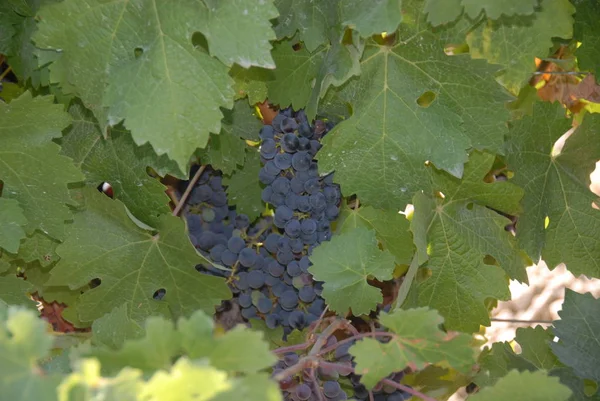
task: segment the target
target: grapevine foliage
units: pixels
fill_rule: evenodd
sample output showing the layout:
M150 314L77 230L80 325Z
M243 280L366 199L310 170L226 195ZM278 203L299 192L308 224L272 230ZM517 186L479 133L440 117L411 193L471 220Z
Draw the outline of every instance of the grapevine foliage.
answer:
M518 328L514 344L498 342L481 350L476 333L492 323L490 315L497 302L510 299L509 280L528 283L527 265L544 260L551 269L563 262L572 273L600 279L600 201L590 189L590 176L600 158L599 121L600 3L596 0L169 0L6 0L0 4L0 400L230 400L307 401L445 399L465 385L474 400L599 400L600 300L567 289L560 317L550 325Z

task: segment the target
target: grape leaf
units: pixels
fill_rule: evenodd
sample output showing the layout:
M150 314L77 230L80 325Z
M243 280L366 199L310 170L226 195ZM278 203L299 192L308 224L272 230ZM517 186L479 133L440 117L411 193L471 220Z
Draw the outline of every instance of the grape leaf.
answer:
M600 3L596 1L578 0L573 2L576 8L574 31L574 37L582 44L577 48L576 53L578 66L583 70L592 71L596 77L600 77L600 27L597 22L600 18Z
M343 24L360 32L362 37L367 37L384 32L391 33L396 31L402 19L401 8L402 0L379 0L367 2L360 0L348 0L340 3Z
M222 114L219 107L233 107L233 80L228 76L226 66L191 44L192 33L202 29L202 10L194 0L178 0L167 4L139 0L123 3L99 3L95 0L68 0L56 4L43 6L40 11L39 31L33 36L37 46L43 49L62 49L62 56L49 67L52 75L71 84L83 101L94 113L104 131L106 124L114 125L124 119L126 128L130 129L134 140L139 146L149 141L158 155L167 154L185 172L190 157L196 148L205 146L210 132L220 132ZM228 25L235 25L235 20L222 22Z
M600 300L593 297L590 293L580 294L566 288L564 305L558 316L562 318L554 322L554 333L559 339L559 343L552 342L550 346L561 362L573 369L576 375L583 379L590 379L600 383L600 375L597 362L600 357Z
M521 347L521 351L520 356L526 359L535 365L539 369L550 370L554 368L563 366L552 352L550 345L554 337L554 333L549 329L545 329L540 326L534 328L530 327L526 328L517 328L515 339Z
M244 166L246 143L241 138L255 141L259 140L259 133L262 123L255 114L253 108L249 106L247 102L242 100L235 101L233 110L224 110L221 133L217 135L212 134L207 148L203 149L198 152L202 164L210 164L213 168L221 170L225 174L229 175L236 170L237 166Z
M19 307L6 307L0 303L0 388L2 388L2 399L14 401L53 401L58 400L57 396L56 387L59 383L59 379L53 375L43 374L38 365L39 360L48 356L52 345L52 337L46 333L47 323L37 317L35 313Z
M141 399L147 400L178 401L185 399L201 401L225 401L236 399L251 401L282 401L281 393L276 382L270 379L267 374L257 374L239 378L228 377L224 372L198 362L193 362L185 358L180 358L169 372L156 372L139 394Z
M375 230L376 236L379 243L395 257L396 264L409 264L411 260L414 250L411 234L409 230L410 223L403 215L393 211L385 211L368 206L352 209L348 207L343 208L337 221L337 231L340 233L351 231L357 227L363 227Z
M270 352L268 344L263 339L262 333L239 326L219 337L213 335L214 325L211 317L201 311L196 311L189 319L179 318L176 329L171 322L159 317L151 317L146 321L145 334L142 338L125 340L122 347L117 350L106 348L92 350L89 354L97 358L102 362L103 370L110 372L117 371L122 366L131 366L149 372L155 369L162 369L169 366L173 358L183 354L193 359L209 361L212 366L230 372L254 373L271 366L277 360Z
M87 110L78 102L74 102L69 109L74 121L72 126L62 140L62 153L72 158L77 166L81 168L86 177L86 184L94 188L105 182L111 183L114 197L122 201L134 216L150 226L154 226L159 221L159 215L170 212L168 205L169 199L165 192L166 187L154 178L149 176L146 170L148 166L153 166L166 163L164 155L160 159L149 145L136 146L129 133L121 129L113 129L109 139L102 139L100 128L91 112ZM171 165L173 171L178 169L175 165Z
M538 0L437 0L426 0L424 10L428 15L428 21L434 26L448 23L456 20L463 11L473 19L479 16L481 12L485 12L486 16L491 19L499 19L502 15L506 16L521 15L532 15L538 5Z
M209 142L206 148L198 151L198 156L202 165L210 165L214 168L220 170L225 174L231 174L240 165L244 165L246 143L240 138L232 135L224 134L223 132L219 135L211 134Z
M269 101L280 105L284 108L291 105L293 109L298 110L302 108L307 104L313 90L311 82L317 75L319 67L323 61L325 48L326 47L322 47L312 53L308 51L306 47L294 50L291 41L283 41L275 44L272 52L277 67L273 72L273 80L267 83Z
M500 380L492 387L488 387L469 397L476 401L497 401L509 399L519 399L531 401L566 401L572 393L566 386L559 383L557 378L547 376L545 372L541 371L533 372L520 372L513 370Z
M405 369L409 364L416 369L422 369L426 364L444 362L461 371L468 371L475 362L475 349L470 346L471 337L466 334L461 334L451 339L438 327L444 320L437 311L426 308L417 308L406 310L397 310L389 314L381 313L379 317L381 322L393 335L387 343L383 343L371 338L362 339L350 348L350 353L354 356L356 364L355 373L362 375L361 382L368 388L372 388L382 379L392 373Z
M185 232L183 221L170 215L161 215L157 225L158 234L143 230L130 220L122 203L111 199L92 188L85 188L86 210L76 215L68 237L56 250L61 259L53 269L47 285L54 286L66 285L73 289L83 286L95 278L99 278L102 284L82 294L77 310L81 321L92 321L128 302L128 311L133 321L140 321L152 314L169 312L175 317L186 315L198 309L213 311L215 305L231 296L224 279L201 274L193 266L207 261L196 252ZM153 299L153 294L161 288L167 291L164 300L158 301Z
M520 355L515 354L508 342L495 342L490 349L485 349L480 356L478 362L481 367L480 371L473 381L479 386L482 387L490 386L494 384L512 370L525 371L537 371L536 366L530 361L524 358Z
M21 243L19 251L18 258L26 263L30 263L37 261L43 267L48 266L54 262L58 261L59 257L56 253L56 247L58 246L59 242L36 230L33 235L26 237Z
M178 328L181 334L181 341L182 347L190 358L195 359L208 358L212 366L230 372L254 373L272 366L278 360L270 351L268 343L264 341L262 332L250 330L242 325L238 325L221 336L213 337L214 323L210 317L201 313L196 313L188 319L179 319Z
M518 211L522 191L512 183L499 181L487 184L482 180L493 164L495 156L485 153L474 151L464 169L463 180L458 179L442 171L432 169L432 187L442 193L443 197L430 198L424 194L418 194L413 198L414 214L411 227L419 255L419 263L425 263L423 267L428 269L431 274L418 284L416 288L419 305L435 308L444 316L447 328L465 331L477 331L480 324L489 325L488 310L484 304L485 298L508 299L510 295L502 269L512 278L526 283L525 260L515 240L504 228L511 221L489 208L509 213ZM487 255L492 256L498 265L483 263Z
M139 323L134 321L130 318L127 303L117 307L110 312L93 322L92 327L94 345L102 345L114 349L119 349L127 339L132 339L141 337L144 333L144 329Z
M260 215L264 209L264 205L261 198L262 191L258 177L261 167L260 158L258 152L252 148L248 148L246 156L246 160L243 168L237 170L230 176L223 176L223 185L227 187L226 190L230 206L235 204L237 212L245 214L249 217L251 221Z
M575 10L571 3L567 0L541 0L540 5L541 9L532 16L514 17L507 20L489 21L479 25L467 35L467 42L469 46L471 56L475 58L483 58L492 63L501 65L505 67L504 73L500 78L503 84L512 92L516 94L536 69L534 57L543 58L547 56L550 48L553 44L552 37L558 37L567 39L572 37L573 31L573 20L572 15Z
M381 281L390 280L395 266L394 257L388 250L380 251L374 231L361 226L332 237L331 241L323 243L318 247L314 249L310 259L313 264L308 270L316 280L324 282L322 295L330 309L340 314L345 315L350 307L354 315L368 314L371 310L375 310L378 303L383 301L382 294L378 288L370 286L367 282L367 278L372 276Z
M30 283L12 274L5 276L0 276L0 304L11 305L20 305L35 309L36 305L31 299L29 295L34 292L34 286Z
M312 53L321 45L327 42L331 28L337 25L339 18L338 1L291 0L275 0L275 4L279 11L279 17L274 28L278 39L286 38L292 38L298 33L297 37L304 43L308 52ZM277 45L274 46L274 54L276 50ZM279 68L278 64L275 73ZM274 55L277 65L277 61Z
M426 172L425 161L429 160L438 167L460 177L469 147L500 151L506 129L504 121L510 117L504 104L509 98L501 87L491 78L498 69L480 60L473 60L466 54L449 56L444 53L446 41L443 36L423 29L423 17L417 13L418 6L408 4L403 18L414 23L401 24L396 43L389 45L368 40L361 63L361 75L343 86L339 93L342 98L353 104L354 115L338 124L323 140L324 147L317 156L323 171L336 171L336 176L346 194L356 193L362 202L381 209L399 209L409 202L413 193L423 189ZM373 171L377 171L381 179L373 180Z
M20 242L26 235L23 227L27 224L27 219L24 215L17 200L13 199L0 198L0 247L13 254L19 250Z
M97 360L91 358L89 359L78 360L74 367L74 371L66 377L60 385L61 396L60 401L73 401L99 399L106 401L139 401L139 391L144 387L141 379L142 373L138 370L127 368L122 369L115 377L102 377L100 365Z
M539 103L534 106L534 114L514 122L508 138L506 151L508 166L515 174L512 181L526 190L523 200L524 213L519 219L517 237L520 245L536 263L542 257L551 268L563 262L574 275L584 274L600 278L600 238L597 234L600 229L600 211L592 208L592 203L597 201L597 197L590 191L590 173L594 170L596 161L600 158L600 142L596 140L596 134L600 126L600 118L593 114L586 115L582 123L566 142L560 152L553 151L553 143L571 127L571 120L565 118L563 108L557 104ZM546 217L549 221L545 228Z
M80 181L83 177L68 158L58 154L59 146L50 140L60 136L61 132L70 122L68 115L61 110L62 106L53 104L53 97L49 96L32 98L31 93L27 92L7 105L0 101L0 137L2 141L0 152L0 179L4 182L3 197L16 200L27 218L27 223L24 227L28 236L37 229L59 240L64 238L65 220L72 219L72 214L67 205L75 203L70 198L67 188L68 183Z
M267 81L273 80L273 71L256 67L245 69L235 64L231 69L229 73L235 82L234 88L235 92L235 99L240 99L248 97L248 103L251 105L265 101L267 97Z
M270 53L271 47L269 41L277 39L272 28L270 20L275 18L279 15L277 9L273 4L273 0L265 0L261 1L249 0L222 1L216 0L204 0L206 7L203 8L202 22L197 29L204 34L209 45L211 55L215 56L226 65L231 67L235 63L245 68L256 66L267 68L276 68Z

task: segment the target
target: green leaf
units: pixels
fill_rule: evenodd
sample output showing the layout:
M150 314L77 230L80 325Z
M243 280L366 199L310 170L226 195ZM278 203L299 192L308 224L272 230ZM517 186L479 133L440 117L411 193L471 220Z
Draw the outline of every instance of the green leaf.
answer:
M18 201L13 199L0 198L0 247L11 253L18 253L20 242L26 235L23 227L27 225L27 219L24 215Z
M571 120L565 118L563 108L558 104L539 103L534 106L534 114L514 122L507 141L506 149L508 168L516 174L511 181L525 189L523 201L523 214L519 218L517 237L519 244L536 263L542 257L551 268L563 262L574 275L584 274L600 278L600 238L597 234L600 229L600 211L592 208L592 203L597 201L597 197L589 190L590 176L600 155L600 142L595 139L600 125L600 117L593 114L586 115L582 123L568 139L560 151L552 148L554 144L571 126Z
M286 38L292 38L298 33L297 38L305 44L307 50L312 53L321 45L328 41L329 33L329 29L337 24L339 18L338 1L291 0L274 0L279 12L279 17L274 28L278 39Z
M485 348L480 356L478 362L481 368L479 373L473 380L478 386L483 387L490 386L494 384L501 378L507 375L511 370L528 371L532 372L537 370L536 366L531 362L519 355L515 354L508 342L498 342L492 344L490 349Z
M395 264L409 264L411 260L414 250L412 242L412 238L409 228L410 223L405 216L394 211L385 211L368 206L352 209L348 207L343 208L337 221L337 231L340 233L351 231L357 227L363 227L375 230L377 239L384 249L388 250L395 258Z
M221 170L225 174L230 175L237 167L244 165L246 145L244 139L256 141L259 140L259 132L262 124L256 115L253 108L249 106L247 102L242 100L235 101L233 110L224 110L224 117L220 135L212 135L207 148L198 152L202 164L210 164L213 168Z
M4 277L0 276L0 304L9 305L22 305L35 310L36 305L28 295L34 292L34 286L27 281L14 275L8 275Z
M269 345L263 338L263 332L250 330L240 324L220 337L213 337L214 325L212 319L204 314L196 313L188 319L179 319L178 327L182 337L181 343L188 356L193 359L208 358L212 366L230 372L255 373L271 366L277 361L276 357L270 352Z
M415 289L419 305L435 308L444 316L447 328L464 331L477 331L480 325L489 325L489 314L484 302L488 298L508 300L510 295L503 269L512 278L526 283L525 260L515 240L504 228L511 221L489 208L513 214L520 209L518 202L523 192L512 183L499 181L487 184L482 180L493 165L494 155L474 151L464 169L463 179L459 179L439 170L431 169L431 186L442 194L433 199L424 194L418 194L413 198L414 212L411 227L419 255L419 262L431 273L418 283Z
M46 322L38 318L34 312L17 307L6 307L0 304L0 388L2 388L2 399L14 401L58 401L56 387L59 382L56 376L43 374L38 365L39 360L48 356L52 345L52 338L46 332Z
M102 284L82 294L78 307L79 318L83 321L92 321L128 302L128 311L132 320L139 322L149 315L159 313L170 313L175 317L189 314L198 309L213 311L215 305L231 296L223 279L202 274L196 271L194 266L207 261L196 252L185 232L183 221L170 215L161 215L157 225L158 233L145 231L130 220L122 203L111 199L91 188L86 188L83 192L85 196L86 210L76 215L66 240L56 249L61 259L52 271L52 275L47 284L54 286L67 285L73 290L98 277ZM153 299L153 294L160 289L167 290L164 299L159 301Z
M368 314L371 310L375 310L377 306L383 299L380 289L370 286L366 279L372 276L381 281L392 279L394 267L394 257L388 250L380 251L374 231L361 226L350 231L333 236L331 241L323 243L318 247L314 249L310 258L313 265L308 269L316 280L324 282L322 295L330 309L342 315L346 314L350 307L354 315Z
M576 8L574 31L574 36L581 44L575 52L579 68L590 71L595 74L596 77L600 77L600 27L597 22L600 18L600 4L596 1L579 0L573 2Z
M550 346L560 361L573 369L576 375L584 379L590 379L600 383L600 374L597 363L600 357L600 300L595 298L589 293L582 294L566 289L563 307L559 314L561 319L554 322L554 334L559 338L559 342L552 342Z
M267 97L267 81L273 80L273 71L256 67L245 69L235 64L231 69L229 73L235 82L234 88L235 92L234 99L241 99L247 97L250 105L263 102Z
M59 155L59 146L50 140L61 135L61 130L70 123L69 115L62 111L62 106L53 104L53 96L33 98L28 91L7 105L0 101L0 137L2 141L0 152L0 179L4 182L3 197L16 200L21 208L28 221L24 227L27 234L31 235L35 230L39 230L58 240L64 239L65 220L72 219L72 214L67 205L72 203L66 184L82 180L83 176L73 165L70 159Z
M107 372L115 372L122 366L131 366L147 372L168 367L173 359L182 354L196 360L205 360L215 367L226 371L251 374L272 366L276 361L275 356L270 352L268 343L263 340L263 334L258 331L252 331L243 326L239 326L221 336L215 336L212 318L201 311L196 311L189 319L179 318L176 329L171 322L159 317L151 317L146 321L145 334L141 339L126 339L120 349L103 348L92 350L89 354L99 359L102 363L103 369ZM119 314L123 314L121 308Z
M225 401L235 399L241 399L249 401L282 401L282 396L277 384L265 374L260 374L239 378L228 377L225 373L205 365L200 362L193 362L181 357L168 372L157 372L149 381L140 393L140 398L145 400L154 401L160 400L165 401L179 401L183 399L189 400L193 399L199 401Z
M497 401L511 399L515 399L533 401L566 401L572 392L565 386L559 383L557 378L547 376L545 372L540 371L534 372L520 372L513 370L508 373L505 377L501 379L492 387L485 388L470 397L475 401Z
M534 328L530 327L526 328L517 328L515 339L521 347L521 357L529 361L539 369L550 370L562 366L550 348L550 344L553 340L555 334L549 329L545 329L540 326Z
M396 31L402 19L401 6L402 0L379 0L366 2L361 0L348 0L340 3L343 24L360 32L362 37L367 37L384 32L391 34Z
M104 182L110 183L113 190L114 197L122 201L134 216L150 226L157 224L160 215L171 212L168 206L169 199L165 192L166 187L156 179L149 176L146 170L148 166L153 166L167 163L165 155L159 158L149 145L138 147L131 138L129 133L121 129L113 129L109 139L103 139L97 122L90 111L86 109L78 102L74 102L69 109L74 121L72 127L62 139L62 153L72 158L77 166L81 168L86 177L86 185L95 188ZM171 163L172 170L178 171L177 166Z
M428 21L434 26L448 23L454 21L463 11L473 19L479 16L481 12L485 12L486 16L491 19L498 19L502 16L525 15L532 15L538 5L538 0L426 0L424 10L428 15Z
M104 131L107 124L115 125L125 118L125 125L132 133L134 140L139 146L149 141L158 155L167 154L184 171L195 149L206 145L210 132L220 132L222 114L219 107L233 107L233 81L228 75L226 66L191 44L192 32L202 30L203 11L194 0L178 0L167 4L139 0L123 3L105 2L101 3L97 0L68 0L41 8L38 32L34 36L35 45L43 49L61 49L62 56L50 66L51 77L71 84L86 106L92 110ZM222 22L235 27L235 20Z
M270 20L275 18L279 15L277 9L273 4L273 0L256 1L250 0L221 1L217 0L203 0L206 6L203 10L202 22L197 29L204 34L209 45L211 55L217 58L230 67L235 63L245 68L253 66L268 68L276 68L270 53L271 47L270 41L277 39L272 29Z
M421 29L423 16L418 14L418 4L411 8L408 4L403 19L413 22L401 24L396 43L391 45L381 45L372 40L368 41L361 62L361 76L345 84L339 92L342 98L353 104L354 115L338 124L323 140L324 147L317 156L323 171L336 171L336 176L345 194L356 194L363 203L382 209L402 209L416 191L425 190L424 183L427 169L424 163L428 161L460 178L469 147L500 151L506 131L505 121L510 117L504 104L509 98L503 89L491 78L498 69L480 60L473 60L466 54L449 56L444 53L446 42L442 33L438 34ZM375 171L378 185L373 185Z
M226 190L230 205L235 205L238 213L246 214L252 221L258 217L264 209L264 205L261 198L262 189L258 178L261 167L259 154L254 148L248 148L245 163L242 168L237 170L230 176L223 176L223 185L227 187Z
M144 333L144 329L139 323L132 320L129 315L128 304L124 304L116 307L110 312L93 322L92 326L93 338L94 344L105 346L109 348L118 349L122 346L127 339L133 339L141 337Z
M553 44L552 37L558 37L567 39L572 37L573 31L573 20L572 15L575 10L571 3L567 0L541 0L540 9L532 16L515 17L505 20L489 21L479 25L466 36L472 58L483 58L492 63L502 65L505 69L501 79L502 83L512 92L516 94L536 69L534 57L543 58L547 56L550 48ZM521 3L526 3L519 0L515 0Z
M350 348L350 353L354 356L356 364L355 373L362 375L361 382L368 388L372 388L382 379L394 372L400 371L410 364L417 369L423 369L426 364L444 362L461 371L468 371L475 362L475 350L470 346L471 338L468 334L461 334L451 339L438 326L443 323L443 319L436 311L426 308L419 308L406 310L397 310L389 314L385 313L380 313L380 322L394 334L386 344L371 338L367 338L359 341Z
M33 235L25 238L21 243L19 251L18 258L26 263L31 263L37 261L43 267L49 266L51 264L56 262L59 258L56 252L56 247L58 246L59 242L36 230Z

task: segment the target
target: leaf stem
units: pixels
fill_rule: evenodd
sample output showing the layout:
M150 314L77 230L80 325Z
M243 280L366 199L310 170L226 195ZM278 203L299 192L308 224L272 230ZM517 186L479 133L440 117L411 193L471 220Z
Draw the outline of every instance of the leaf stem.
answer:
M318 357L309 355L302 358L295 364L285 369L273 376L273 379L277 381L281 381L287 377L292 376L304 369L318 362Z
M400 287L393 310L399 309L407 298L409 291L417 271L419 266L418 259L418 250L416 250L408 270Z
M308 341L308 342L278 348L272 351L273 353L278 354L283 354L296 351L303 350L311 346L312 342Z
M390 379L385 378L381 382L390 386L408 393L412 395L420 398L426 401L437 401L437 400L422 393L412 388L396 382Z
M189 195L193 189L196 183L207 166L203 165L198 170L193 177L189 182L187 187L182 196L179 200L179 202L175 208L172 213L173 216L177 216L185 204Z

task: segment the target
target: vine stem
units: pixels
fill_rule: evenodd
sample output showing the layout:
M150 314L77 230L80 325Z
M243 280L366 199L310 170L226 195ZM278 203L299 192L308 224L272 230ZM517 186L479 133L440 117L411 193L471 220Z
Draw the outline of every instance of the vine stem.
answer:
M395 388L403 391L420 398L426 401L437 401L436 399L428 396L412 388L396 382L387 378L382 380L383 383Z
M7 66L9 67L1 74L0 75L0 81L5 78L6 74L7 76L9 72L10 73L12 69L11 66Z
M530 324L534 323L543 324L553 324L553 321L545 320L529 320L509 319L495 318L491 318L490 321L495 322L519 323Z
M193 177L189 182L187 187L179 201L179 202L175 208L172 213L173 216L177 216L180 212L183 207L186 203L188 197L196 183L207 166L203 165L198 170Z
M273 350L273 353L278 354L284 354L290 352L296 351L303 350L311 346L313 342L304 342L306 343L297 344L289 346L277 348L278 349Z
M309 355L302 358L295 364L285 369L273 376L273 379L279 382L289 376L292 376L306 368L312 365L317 365L319 357L313 355L313 356Z
M338 342L329 347L323 349L317 354L320 356L324 354L328 353L334 350L338 347L346 343L363 338L370 337L396 337L396 334L392 333L384 332L370 332L366 333L361 333L357 335L354 335Z

